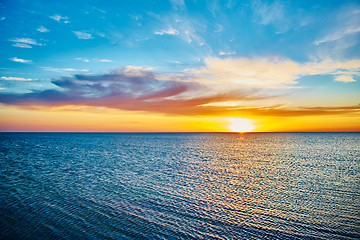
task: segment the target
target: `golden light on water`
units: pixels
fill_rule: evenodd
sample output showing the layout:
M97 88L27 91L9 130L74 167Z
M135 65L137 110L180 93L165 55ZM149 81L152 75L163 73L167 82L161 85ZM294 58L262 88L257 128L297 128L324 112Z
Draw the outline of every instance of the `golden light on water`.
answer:
M233 132L250 132L254 130L255 126L253 125L251 120L242 118L227 118L227 121L231 123L230 124L229 129Z

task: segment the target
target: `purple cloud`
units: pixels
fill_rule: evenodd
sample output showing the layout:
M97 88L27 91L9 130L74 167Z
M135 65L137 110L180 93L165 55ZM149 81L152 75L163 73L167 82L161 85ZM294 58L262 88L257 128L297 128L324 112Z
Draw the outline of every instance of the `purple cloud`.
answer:
M145 111L173 114L192 115L203 110L208 108L200 106L202 105L214 102L241 100L256 100L266 97L255 96L253 92L235 91L223 93L216 93L210 90L207 86L194 82L174 80L159 80L160 76L148 69L132 67L127 67L118 71L107 74L99 75L89 75L81 74L70 77L63 77L59 79L55 79L51 82L59 88L55 89L42 91L35 91L23 94L7 93L0 93L0 103L11 105L26 106L56 106L69 105L98 106L124 110Z

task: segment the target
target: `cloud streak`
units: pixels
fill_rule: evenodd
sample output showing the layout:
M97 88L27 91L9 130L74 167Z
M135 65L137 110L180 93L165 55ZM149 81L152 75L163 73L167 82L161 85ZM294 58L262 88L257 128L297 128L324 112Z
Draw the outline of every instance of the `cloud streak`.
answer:
M23 63L30 63L33 61L31 60L20 59L16 57L12 57L14 58L10 58L11 61Z
M44 67L39 67L47 71L62 72L87 72L90 70L86 69L82 69L66 68L60 68Z
M335 41L344 37L351 34L355 34L359 32L360 32L360 28L356 28L354 29L342 30L329 35L320 40L315 41L315 44L318 45L322 43L330 42Z
M16 47L25 48L31 48L33 47L27 44L17 43L13 44L12 46Z
M80 60L85 62L89 62L89 60L85 58L75 58L75 60Z
M36 45L41 46L43 45L41 43L37 43L37 41L33 39L29 38L16 38L14 39L13 39L8 40L16 43L11 46L13 46L23 48L32 48L31 44L32 45Z
M32 79L28 78L28 79L16 77L3 77L5 76L1 77L1 80L8 80L13 81L11 80L22 81L31 81L35 79Z
M172 5L175 10L184 10L186 7L184 1L185 0L170 0L170 1Z
M162 35L166 34L171 35L178 35L179 33L177 30L171 27L167 30L156 31L154 34L158 35Z

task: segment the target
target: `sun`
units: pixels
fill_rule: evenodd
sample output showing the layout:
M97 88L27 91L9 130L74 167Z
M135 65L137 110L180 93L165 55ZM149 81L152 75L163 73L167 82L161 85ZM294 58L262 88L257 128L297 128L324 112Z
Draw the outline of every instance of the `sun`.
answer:
M229 129L233 132L251 132L255 127L252 123L252 121L248 119L240 118L227 118L226 120L231 123L230 124Z

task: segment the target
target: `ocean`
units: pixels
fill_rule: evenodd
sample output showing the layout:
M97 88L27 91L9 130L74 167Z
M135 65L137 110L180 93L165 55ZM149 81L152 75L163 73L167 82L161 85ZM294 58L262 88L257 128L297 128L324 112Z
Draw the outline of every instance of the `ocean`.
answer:
M246 239L360 239L360 133L249 133L245 134L229 133L0 133L0 239Z

